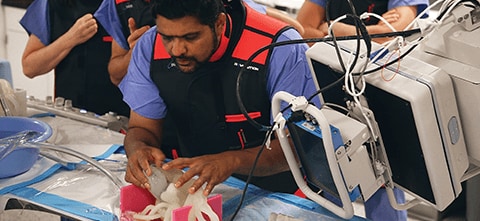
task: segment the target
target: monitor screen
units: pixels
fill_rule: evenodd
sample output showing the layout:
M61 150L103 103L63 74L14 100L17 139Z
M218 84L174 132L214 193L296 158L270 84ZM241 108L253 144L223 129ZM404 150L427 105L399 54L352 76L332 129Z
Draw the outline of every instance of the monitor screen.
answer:
M289 117L287 124L290 134L294 143L296 152L301 162L303 173L307 183L314 192L321 190L325 191L340 200L340 196L334 182L328 163L324 145L321 132L318 126L308 123L302 113L293 113L294 117ZM342 145L341 137L337 137L334 141L338 145ZM318 127L313 130L305 129L307 123L309 128ZM332 130L337 130L336 128L332 128ZM335 135L340 133L331 133Z

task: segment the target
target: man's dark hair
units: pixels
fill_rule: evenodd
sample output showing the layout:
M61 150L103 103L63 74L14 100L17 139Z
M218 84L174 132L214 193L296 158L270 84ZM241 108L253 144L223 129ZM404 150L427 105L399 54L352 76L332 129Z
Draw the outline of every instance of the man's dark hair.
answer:
M217 18L219 14L225 11L223 1L221 0L152 0L153 3L152 8L152 14L155 19L157 15L159 15L168 19L175 19L182 18L186 16L191 16L195 17L199 20L201 24L207 25L213 27Z

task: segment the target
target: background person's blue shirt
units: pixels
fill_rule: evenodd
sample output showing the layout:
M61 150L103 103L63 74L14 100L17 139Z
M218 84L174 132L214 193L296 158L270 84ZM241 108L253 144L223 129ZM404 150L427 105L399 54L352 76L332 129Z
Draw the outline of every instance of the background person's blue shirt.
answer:
M27 31L28 35L35 34L33 35L37 36L44 45L49 45L51 42L50 32L49 13L48 0L35 0L30 4L20 22L23 28Z
M94 16L100 24L104 27L107 32L123 49L127 50L129 49L129 45L127 41L128 36L124 36L120 19L117 13L116 7L115 0L103 0L103 1L97 10L94 14Z

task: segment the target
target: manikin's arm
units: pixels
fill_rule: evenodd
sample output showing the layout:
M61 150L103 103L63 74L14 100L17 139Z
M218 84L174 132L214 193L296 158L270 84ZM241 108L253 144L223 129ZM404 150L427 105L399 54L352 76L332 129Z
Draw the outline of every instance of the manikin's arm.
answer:
M28 77L31 78L47 73L56 67L68 54L75 46L85 42L93 36L97 32L98 28L96 21L91 14L87 14L77 20L73 26L65 33L52 43L46 46L43 44L37 36L31 34L25 48L22 58L23 73Z

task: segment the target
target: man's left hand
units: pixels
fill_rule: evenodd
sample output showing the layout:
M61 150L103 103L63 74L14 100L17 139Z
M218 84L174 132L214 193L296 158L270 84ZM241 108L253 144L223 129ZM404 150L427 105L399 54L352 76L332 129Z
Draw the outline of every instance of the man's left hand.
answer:
M190 168L176 181L175 185L177 188L183 185L195 176L198 175L197 179L189 189L189 193L194 193L206 183L206 186L203 192L204 196L208 196L216 185L226 180L235 170L233 159L227 156L227 154L215 154L211 155L207 155L191 158L179 158L171 161L163 165L162 168L166 170L173 168L177 168L181 169L186 168Z

